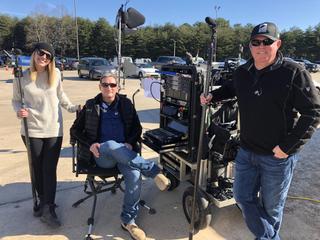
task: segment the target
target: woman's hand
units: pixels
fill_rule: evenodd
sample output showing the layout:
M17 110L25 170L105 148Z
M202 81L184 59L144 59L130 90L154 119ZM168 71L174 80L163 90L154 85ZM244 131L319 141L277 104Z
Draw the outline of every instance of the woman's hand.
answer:
M18 111L17 112L17 116L20 118L27 118L29 113L28 114L28 109L22 108Z

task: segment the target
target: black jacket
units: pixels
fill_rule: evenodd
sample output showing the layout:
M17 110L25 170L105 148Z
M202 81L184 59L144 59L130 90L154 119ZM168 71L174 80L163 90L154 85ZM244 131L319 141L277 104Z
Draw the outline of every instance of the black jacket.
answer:
M273 154L272 149L278 145L285 153L290 154L296 153L311 137L319 123L320 117L320 105L319 92L313 83L310 74L298 64L293 62L284 60L280 51L275 63L259 71L255 69L252 59L237 69L233 76L233 81L229 82L220 88L211 92L214 101L218 101L236 96L238 100L240 115L240 132L241 146L256 153L266 155Z
M70 130L71 138L78 141L78 160L84 162L92 162L92 155L89 149L92 143L99 142L100 135L99 137L100 115L100 104L102 101L102 96L100 92L95 98L87 100L87 101L83 108L80 112L77 118L74 122ZM134 107L130 100L123 95L117 94L115 101L118 101L118 109L122 120L124 125L125 138L125 142L129 143L133 146L133 150L137 151L137 143L140 139L142 128L138 116Z

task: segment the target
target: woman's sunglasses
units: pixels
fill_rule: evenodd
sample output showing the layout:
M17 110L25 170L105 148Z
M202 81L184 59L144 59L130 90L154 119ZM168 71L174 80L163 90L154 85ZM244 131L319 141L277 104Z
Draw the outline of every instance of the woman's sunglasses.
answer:
M250 41L251 45L256 47L261 45L261 43L265 46L269 46L273 44L275 41L271 39L267 38L263 40L253 39Z
M41 50L37 50L37 54L40 56L44 56L45 55L47 59L50 59L51 61L52 57L51 54L43 51Z
M118 85L115 83L106 83L104 82L100 84L103 88L108 88L109 87L114 88Z

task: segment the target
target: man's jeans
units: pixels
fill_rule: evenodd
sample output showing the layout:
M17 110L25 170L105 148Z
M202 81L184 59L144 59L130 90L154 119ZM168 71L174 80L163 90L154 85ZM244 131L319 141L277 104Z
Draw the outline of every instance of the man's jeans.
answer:
M124 144L120 143L119 143L112 140L101 143L99 153L100 151L100 157L95 159L98 166L104 168L112 168L117 166L121 173L123 174L125 183L125 188L123 210L122 209L121 218L122 222L126 224L130 224L134 223L138 212L141 189L141 174L147 177L153 178L160 172L160 168L152 161L148 161L144 159L135 152L127 148Z
M297 161L297 155L291 155L286 159L278 159L271 155L259 155L247 150L240 148L236 158L235 173L235 180L233 188L235 199L241 209L245 220L248 227L258 240L265 240L269 239L280 240L279 233L285 202L293 174L293 171Z

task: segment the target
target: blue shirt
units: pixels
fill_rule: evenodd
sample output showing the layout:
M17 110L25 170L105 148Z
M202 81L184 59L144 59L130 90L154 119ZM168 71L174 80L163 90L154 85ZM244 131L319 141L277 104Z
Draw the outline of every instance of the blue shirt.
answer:
M113 140L120 143L125 143L124 126L120 114L118 110L118 100L110 105L106 104L108 103L102 102L100 105L100 143L110 140Z

